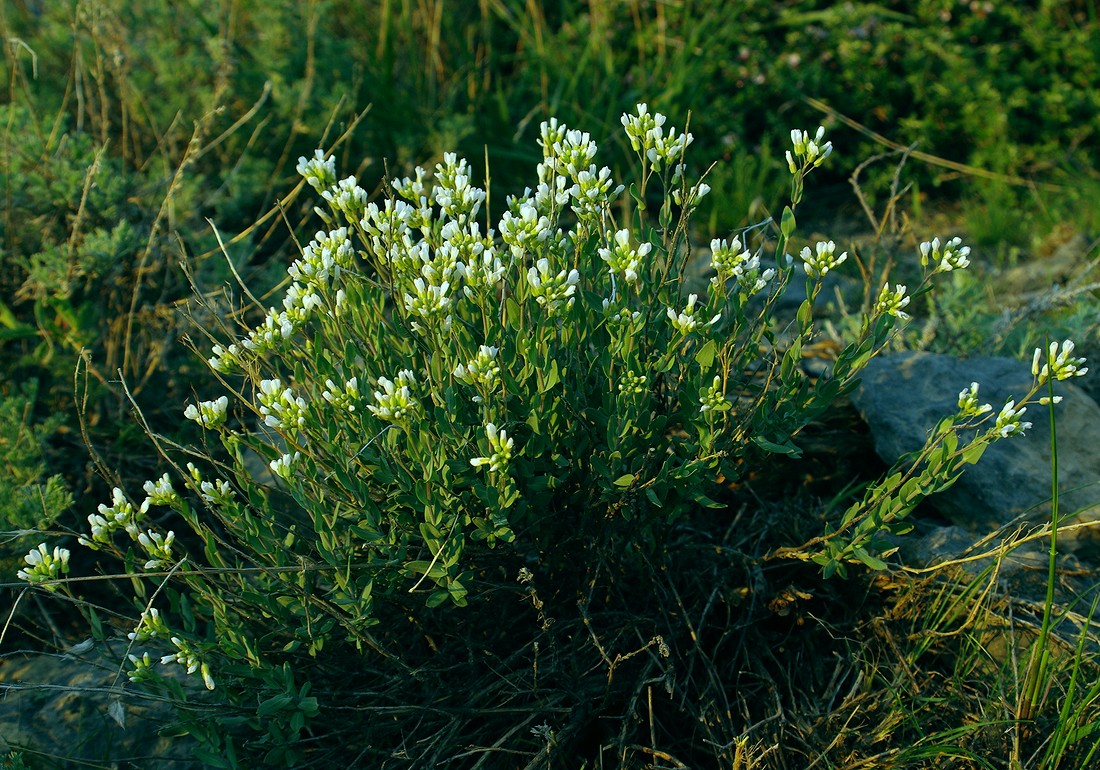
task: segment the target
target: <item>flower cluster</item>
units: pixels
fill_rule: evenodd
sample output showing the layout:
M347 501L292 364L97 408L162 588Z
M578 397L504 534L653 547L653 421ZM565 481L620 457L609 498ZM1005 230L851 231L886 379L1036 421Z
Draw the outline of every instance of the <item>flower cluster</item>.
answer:
M962 420L982 415L992 411L992 407L989 403L983 404L980 403L978 397L979 384L976 382L972 382L969 387L960 391L958 401L959 416Z
M346 381L342 389L330 379L325 380L326 389L322 393L322 398L332 405L349 413L354 413L360 397L357 376Z
M812 278L822 278L845 261L848 255L846 251L837 256L835 255L836 245L832 240L827 242L818 242L812 252L808 246L801 249L800 256L804 263L804 271Z
M699 400L701 413L728 411L732 406L726 397L722 385L722 378L716 375L713 379L711 386L702 390Z
M633 150L646 158L655 170L659 171L663 167L674 167L680 162L686 149L693 142L693 136L689 133L677 133L675 129L670 127L666 132L664 128L666 117L659 113L649 114L647 104L640 103L636 105L637 115L624 114L621 118L621 122L625 129Z
M228 404L228 396L222 396L215 400L200 402L197 406L193 404L188 404L184 411L185 418L196 422L206 429L215 429L225 424Z
M486 197L486 192L470 183L470 169L465 159L458 159L456 153L445 153L443 163L436 165L436 182L432 190L432 198L435 204L439 206L445 216L457 222L464 222L475 218Z
M155 481L147 480L142 487L147 497L140 508L147 511L150 506L166 506L173 507L179 504L181 499L179 495L174 489L168 473L164 473L161 478Z
M807 132L797 129L791 131L793 150L785 152L789 170L793 175L802 169L818 168L831 153L833 148L831 142L823 142L825 131L824 126L819 126L812 140Z
M679 312L670 307L666 308L666 314L673 326L680 332L685 335L689 334L699 328L708 328L720 320L722 314L716 314L708 321L704 323L696 316L696 303L699 296L693 293L689 295L685 309Z
M68 549L54 546L52 553L48 551L45 543L41 543L23 558L28 567L17 571L16 575L18 579L26 581L31 584L38 584L57 579L69 571L69 561L70 553ZM56 590L56 586L50 585L43 585L49 590Z
M499 350L494 346L480 345L478 355L472 360L464 364L459 364L453 371L454 376L462 383L487 391L494 389L499 381L501 369L496 360ZM483 399L481 395L476 395L473 400L477 403L481 403Z
M175 662L185 668L188 675L199 673L207 690L215 690L215 683L211 675L208 664L200 659L198 654L191 646L189 642L173 635L171 641L178 651L163 656L160 661L162 665Z
M166 536L152 530L139 534L137 541L142 547L150 558L144 563L144 570L163 570L171 566L174 560L172 553L172 547L175 537L174 531L169 531Z
M316 149L313 158L299 157L296 169L298 174L302 176L309 185L319 192L323 192L336 183L335 161L333 156L326 157L322 149Z
M99 514L89 514L88 519L91 530L91 539L86 538L82 535L77 539L80 544L95 550L95 543L108 543L116 530L125 529L132 539L137 539L139 532L138 524L148 509L143 505L141 509L135 510L120 488L116 487L112 490L112 505L102 504L98 506Z
M621 377L617 386L619 393L625 396L641 395L648 389L648 378L643 374L627 371Z
M260 381L258 397L260 402L259 411L268 427L301 430L305 427L307 411L307 404L302 397L295 397L290 387L284 388L278 378Z
M1021 416L1027 411L1026 407L1016 407L1015 400L1009 400L1002 409L996 418L994 432L1002 438L1023 434L1026 430L1031 428L1033 424L1021 420Z
M489 457L475 457L470 460L470 464L474 467L488 465L490 471L495 472L505 469L511 459L514 442L503 429L499 429L492 422L485 425L486 436L489 444L490 453Z
M642 243L636 248L630 247L630 234L628 230L622 228L613 234L609 232L606 237L612 248L599 248L598 253L601 259L608 265L612 272L622 274L626 283L632 283L638 280L642 260L652 251L652 243Z
M907 320L911 317L903 309L910 304L911 298L906 294L907 286L896 283L894 289L890 289L889 283L885 283L883 288L874 306L873 313L877 316L890 315L902 320Z
M581 276L575 268L567 272L563 269L555 275L551 271L548 259L540 258L533 267L529 268L527 278L533 296L538 304L546 309L549 316L556 316L563 308L567 310L573 306L575 299L574 295Z
M322 196L334 210L339 211L349 223L358 223L364 214L367 203L368 193L358 184L355 176L350 176L340 181L332 187L321 191ZM333 168L333 177L335 173Z
M413 371L405 369L399 372L396 383L383 376L378 378L379 390L374 391L374 398L376 403L367 407L375 416L383 420L399 425L407 424L412 417L418 413L420 406L419 402L413 397L412 390L416 384L416 379Z
M170 636L170 630L167 624L161 617L159 611L155 608L150 608L141 614L138 624L133 632L128 633L128 639L136 643L142 643L152 638L165 638Z
M731 281L735 282L739 291L749 297L761 291L775 275L776 271L772 268L761 271L759 255L752 254L748 249L743 247L739 237L728 242L723 239L715 239L711 241L711 265L717 275L710 280L713 287Z
M1075 344L1067 338L1061 345L1056 341L1050 343L1047 353L1047 362L1040 367L1040 363L1043 352L1042 348L1035 348L1032 364L1032 374L1037 377L1039 384L1044 384L1052 377L1056 380L1065 380L1071 377L1082 376L1088 372L1088 368L1081 366L1087 362L1085 358L1071 356L1075 349Z
M279 457L273 460L269 463L269 467L274 474L285 481L290 482L292 479L295 467L301 458L301 453L297 451L290 453L284 453Z
M957 269L964 269L970 265L969 255L971 251L970 247L962 246L961 238L956 237L951 239L941 247L940 239L936 237L929 242L920 243L921 262L922 266L927 266L930 262L935 265L933 273L950 272Z

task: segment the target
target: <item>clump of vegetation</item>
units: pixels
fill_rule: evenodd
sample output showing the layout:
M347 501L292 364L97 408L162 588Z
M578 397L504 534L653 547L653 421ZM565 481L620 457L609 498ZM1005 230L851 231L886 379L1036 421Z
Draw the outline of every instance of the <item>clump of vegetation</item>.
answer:
M700 523L699 509L731 509L728 485L765 472L775 456L799 456L798 434L829 411L936 276L967 268L970 250L957 238L920 244L924 279L914 291L886 283L827 375L812 380L801 369L802 350L820 333L813 308L825 277L847 262L831 240L787 254L807 178L833 152L823 133L791 132L790 201L780 216L710 245L713 276L704 297L683 290L690 219L710 187L691 178L685 159L693 138L641 104L621 120L641 168L629 191L596 163L597 146L590 135L551 120L541 125L536 186L510 198L496 230L479 220L490 191L474 185L471 167L456 156L397 181L380 205L321 152L299 161L299 172L326 202L325 225L291 266L285 295L254 327L203 330L215 340L208 363L230 395L189 404L180 411L220 444L173 449L150 432L174 472L144 483L143 503L117 487L78 542L117 557L135 589L127 658L130 682L169 691L181 708L225 709L221 721L185 719L185 729L204 743L203 756L262 756L265 763L295 765L307 757L303 733L331 702L324 662L357 654L409 672L397 618L429 623L476 602L488 610L493 586L511 571L523 585L569 572L582 554L596 550L601 568L629 575L666 559L685 519ZM933 430L926 445L803 544L776 532L739 560L794 559L822 564L825 578L859 564L882 571L892 551L883 535L904 533L915 504L952 484L989 443L1026 432L1022 416L1043 384L1087 372L1070 341L1035 353L1035 388L994 413L972 384L959 395L959 410ZM29 554L20 579L77 598L67 579L69 551L43 544ZM610 679L621 663L644 652L656 665L673 653L656 631L635 650L612 657L589 627ZM159 671L174 663L200 679L214 698L195 697ZM805 295L793 320L776 318L776 305L793 281L804 281ZM515 565L523 550L539 549L536 568ZM555 757L553 729L533 729ZM145 647L171 642L165 655Z

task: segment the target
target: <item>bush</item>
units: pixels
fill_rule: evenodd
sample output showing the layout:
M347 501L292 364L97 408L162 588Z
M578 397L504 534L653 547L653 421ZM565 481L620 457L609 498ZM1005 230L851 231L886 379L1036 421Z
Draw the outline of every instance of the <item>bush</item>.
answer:
M172 472L145 484L143 503L117 487L79 542L123 561L138 613L127 651L132 681L167 690L186 714L197 697L159 674L157 661L185 666L229 709L218 722L191 716L185 728L205 743L204 757L233 764L235 733L253 731L245 746L275 764L301 761L299 735L324 705L312 694L314 663L350 650L393 657L394 624L426 607L467 606L490 571L515 567L505 543L537 545L563 570L589 540L619 542L622 564L660 552L671 525L701 508L726 508L729 484L765 469L774 455L797 456L799 431L833 407L937 274L967 267L969 250L956 239L921 243L922 285L883 287L827 375L813 380L801 370L802 351L819 333L813 310L825 276L847 260L831 241L802 248L797 271L789 249L807 176L832 153L823 136L792 132L790 203L780 216L710 245L712 278L703 296L683 293L685 265L693 258L688 224L709 186L689 179L683 158L692 139L642 105L621 119L641 168L629 191L596 165L592 137L551 120L541 126L537 187L508 198L496 233L478 221L490 191L474 186L469 164L450 154L435 169L393 182L389 196L376 205L352 177L338 181L332 157L301 158L298 170L326 202L325 224L288 270L291 282L282 300L253 328L203 330L217 340L208 363L230 395L187 405L182 414L219 443L173 449L151 432ZM828 575L858 563L882 569L886 534L904 531L908 514L919 500L949 485L989 442L1026 431L1021 415L1043 381L1084 373L1070 343L1053 347L1032 391L996 414L978 401L976 384L960 393L959 412L937 426L924 451L875 485L820 537L798 546L790 535L773 544L774 555L818 562ZM72 595L67 550L41 547L29 555L21 579ZM806 296L790 322L775 317L778 300L802 274ZM960 431L995 421L960 443ZM661 204L652 212L646 203L655 189Z

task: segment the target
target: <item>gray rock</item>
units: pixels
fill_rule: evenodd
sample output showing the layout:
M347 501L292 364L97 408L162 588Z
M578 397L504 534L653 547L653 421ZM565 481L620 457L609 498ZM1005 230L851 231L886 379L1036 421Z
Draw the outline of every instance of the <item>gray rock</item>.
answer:
M34 754L64 758L64 762L88 766L118 768L147 768L170 767L176 770L198 770L203 765L192 757L193 739L163 737L157 731L174 723L173 711L165 698L141 693L130 682L118 662L128 645L125 641L115 644L91 643L89 639L68 654L10 653L0 658L0 752L26 749L28 757ZM180 667L172 665L164 673L178 679L184 687L198 691L193 682L184 678Z
M957 411L958 393L973 381L980 383L979 398L998 411L1010 397L1019 400L1033 384L1029 363L1003 358L985 357L961 360L949 356L919 352L884 354L871 361L851 398L872 432L877 453L890 465L905 453L919 450L939 420ZM1036 523L1050 516L1051 478L1050 427L1046 407L1030 406L1024 418L1034 425L1025 435L998 441L987 450L978 464L969 467L953 488L929 500L930 504L954 524L972 532L987 532L1024 514ZM1100 521L1100 407L1083 390L1067 382L1057 382L1054 390L1065 398L1056 408L1061 512L1064 519L1076 511L1080 521ZM1100 525L1070 534L1064 541L1073 548L1089 537L1096 538Z

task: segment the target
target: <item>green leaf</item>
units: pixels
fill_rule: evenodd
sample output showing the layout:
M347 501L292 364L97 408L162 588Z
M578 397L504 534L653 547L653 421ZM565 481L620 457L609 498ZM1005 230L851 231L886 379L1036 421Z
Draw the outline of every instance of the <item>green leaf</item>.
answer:
M762 437L758 436L753 438L753 443L769 452L779 454L787 455L796 458L801 456L802 450L789 440L782 444L778 444Z
M786 206L783 212L781 222L781 231L785 239L789 239L796 227L796 221L793 211L790 206Z
M802 302L797 312L797 318L800 329L804 330L809 329L812 325L813 319L812 304L808 299Z
M862 548L855 548L853 552L856 558L866 566L873 570L879 571L887 569L888 565L883 561L875 557Z
M624 474L618 478L613 482L614 486L622 488L628 487L635 481L635 474Z
M704 371L710 368L716 355L717 347L715 340L711 339L696 353L695 360Z
M272 697L264 701L258 706L256 714L260 719L267 718L290 705L293 700L292 696L285 694L281 694Z

